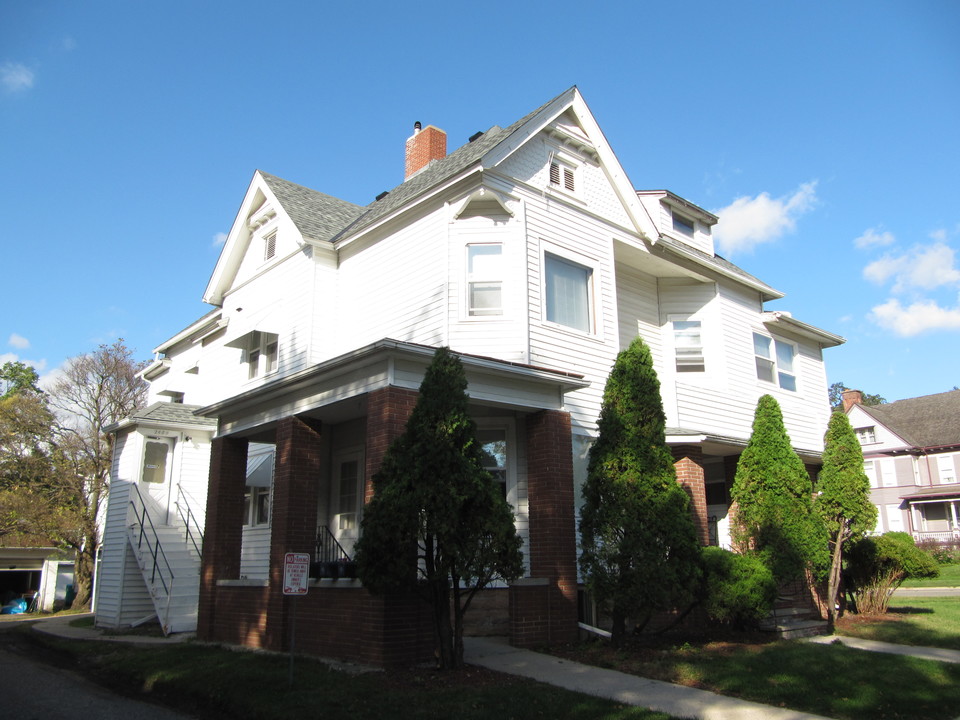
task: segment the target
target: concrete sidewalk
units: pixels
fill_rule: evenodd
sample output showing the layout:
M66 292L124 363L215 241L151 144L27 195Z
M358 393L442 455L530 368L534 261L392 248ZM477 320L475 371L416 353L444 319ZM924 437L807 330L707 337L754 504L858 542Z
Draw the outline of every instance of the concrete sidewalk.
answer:
M677 717L707 720L812 720L824 717L718 695L711 692L625 674L617 671L592 667L552 656L511 647L504 639L465 637L465 662L502 672L525 677L578 692L667 713Z
M845 646L866 651L908 656L937 661L953 663L960 663L960 651L938 648L900 645L884 642L837 635L806 638L806 641L821 644L828 644L839 643Z
M166 637L162 636L129 634L112 634L91 626L75 626L70 624L77 620L85 618L93 618L93 613L80 613L72 615L65 615L53 617L39 617L27 614L18 617L19 620L32 622L34 631L66 639L93 640L143 645L173 644L187 641L194 638L194 633L177 633Z

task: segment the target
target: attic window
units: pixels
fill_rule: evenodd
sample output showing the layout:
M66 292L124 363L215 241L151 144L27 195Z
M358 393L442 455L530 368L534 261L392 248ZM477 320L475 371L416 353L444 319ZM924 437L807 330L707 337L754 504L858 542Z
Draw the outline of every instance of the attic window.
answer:
M551 186L560 187L569 192L575 192L575 172L574 168L554 160L550 162L549 179Z
M695 232L695 221L682 215L680 215L675 210L672 214L672 221L673 229L678 232L689 237L693 237Z
M858 439L861 445L876 443L875 426L857 428L855 431Z
M276 232L272 232L264 238L264 261L269 260L275 256L276 248Z

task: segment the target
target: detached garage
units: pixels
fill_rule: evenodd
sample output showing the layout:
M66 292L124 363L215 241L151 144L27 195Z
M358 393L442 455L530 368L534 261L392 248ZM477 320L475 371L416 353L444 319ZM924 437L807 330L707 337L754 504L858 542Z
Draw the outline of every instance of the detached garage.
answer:
M29 548L7 547L0 547L0 606L12 599L22 598L30 601L36 593L38 610L49 611L61 607L66 603L68 592L73 583L74 562L71 555L53 547L33 547Z

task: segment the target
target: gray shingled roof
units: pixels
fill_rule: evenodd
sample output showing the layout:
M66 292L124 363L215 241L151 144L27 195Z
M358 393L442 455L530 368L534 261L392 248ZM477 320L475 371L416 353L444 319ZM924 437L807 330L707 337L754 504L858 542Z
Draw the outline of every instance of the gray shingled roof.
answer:
M862 410L884 426L901 437L913 447L926 448L955 445L960 445L960 390L953 391L903 400L874 406L860 406Z
M400 209L422 195L477 163L489 152L525 125L545 108L570 91L566 90L506 128L494 125L477 139L462 146L444 158L432 162L419 172L392 189L383 197L364 208L259 171L302 233L311 239L334 241L360 231ZM658 241L667 248L680 250L698 257L707 264L714 264L721 270L740 277L749 283L768 288L770 297L781 297L782 294L722 257L708 254L686 245L681 246L668 238L662 238Z
M285 180L262 171L259 171L270 189L303 235L314 240L327 241L365 212L365 208Z
M161 422L184 426L216 426L216 419L197 415L194 413L202 406L167 402L156 402L147 407L136 410L128 418L135 422Z
M342 236L358 232L405 205L416 198L460 173L481 160L486 154L519 129L546 107L558 98L554 98L528 114L505 129L494 125L479 138L462 146L444 158L432 162L419 172L397 186L381 199L367 206L367 212L341 233Z

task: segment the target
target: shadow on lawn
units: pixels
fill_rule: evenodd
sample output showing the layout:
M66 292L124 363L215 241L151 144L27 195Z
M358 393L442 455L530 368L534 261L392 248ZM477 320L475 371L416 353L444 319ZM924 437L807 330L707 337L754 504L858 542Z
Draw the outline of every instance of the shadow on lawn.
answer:
M892 613L905 614L932 614L936 611L931 608L922 608L907 606L900 607L889 607L888 611Z

